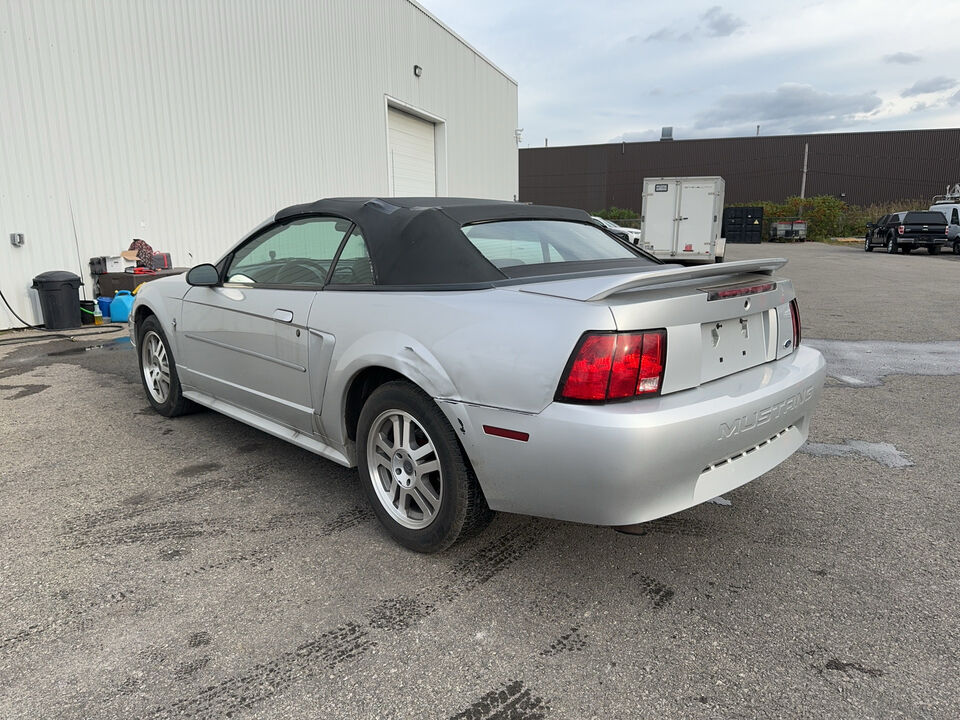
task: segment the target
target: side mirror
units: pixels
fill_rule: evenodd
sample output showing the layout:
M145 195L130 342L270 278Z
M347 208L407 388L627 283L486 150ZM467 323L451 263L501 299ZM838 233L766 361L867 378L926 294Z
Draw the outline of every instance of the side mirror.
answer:
M186 275L186 280L189 285L194 286L205 286L209 287L219 285L219 272L215 266L211 264L202 264L194 267L189 270Z

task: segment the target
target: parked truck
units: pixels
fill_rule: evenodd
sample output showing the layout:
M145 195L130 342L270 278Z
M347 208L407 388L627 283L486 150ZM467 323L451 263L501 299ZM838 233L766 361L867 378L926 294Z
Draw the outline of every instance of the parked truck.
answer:
M644 178L641 219L642 246L660 259L687 264L722 262L725 248L725 240L721 236L725 183L722 177L676 177Z

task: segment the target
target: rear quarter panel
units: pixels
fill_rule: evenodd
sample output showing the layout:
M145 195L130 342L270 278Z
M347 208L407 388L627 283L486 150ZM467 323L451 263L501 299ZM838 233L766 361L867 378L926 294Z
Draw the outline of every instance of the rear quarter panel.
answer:
M406 376L435 398L503 408L523 413L538 413L552 401L565 366L581 334L587 330L614 330L614 321L608 306L522 293L512 289L420 293L324 291L311 315L311 328L333 334L335 342L321 415L327 433L335 440L344 440L343 411L347 387L360 371L369 366L388 367ZM339 428L332 427L331 418L339 419Z

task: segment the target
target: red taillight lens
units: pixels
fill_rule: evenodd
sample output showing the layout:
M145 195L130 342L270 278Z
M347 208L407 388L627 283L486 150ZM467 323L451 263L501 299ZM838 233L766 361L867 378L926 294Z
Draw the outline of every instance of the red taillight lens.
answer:
M793 334L793 346L794 348L798 347L801 341L801 321L798 304L796 299L790 301L790 305Z
M609 385L605 399L617 399L629 397L635 394L641 363L643 339L643 334L622 334L616 336L616 347L611 368Z
M904 225L900 225L899 227L898 225L898 233L899 235L903 235L905 230L905 226Z
M583 339L563 385L562 396L571 399L597 401L605 399L609 382L613 356L616 346L616 335L591 335Z
M558 399L585 402L597 402L622 399L659 392L663 378L665 347L665 330L639 333L609 333L585 335L574 352L567 372L562 381Z

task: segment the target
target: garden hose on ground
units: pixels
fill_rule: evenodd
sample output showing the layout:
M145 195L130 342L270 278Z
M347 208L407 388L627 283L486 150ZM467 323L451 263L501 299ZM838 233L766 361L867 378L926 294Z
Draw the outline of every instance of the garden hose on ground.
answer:
M92 337L114 333L123 327L121 324L110 323L101 326L97 326L98 332L86 332L82 334L68 334L51 331L43 331L44 335L33 337L15 337L5 338L0 334L0 347L11 345L23 344L37 342L48 342L54 339L64 339L74 341L78 341L88 337ZM20 332L28 328L14 328L13 332ZM108 329L112 327L116 329Z
M80 337L94 336L112 333L126 326L121 323L106 323L100 326L93 326L99 330L95 332L84 332L80 334L67 334L46 329L44 325L32 325L28 323L16 313L0 290L0 298L11 314L26 327L10 329L15 332L19 332L29 329L37 330L46 333L39 337L17 338L6 338L0 339L0 346L22 343L46 341L52 338L74 339Z

